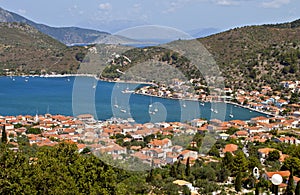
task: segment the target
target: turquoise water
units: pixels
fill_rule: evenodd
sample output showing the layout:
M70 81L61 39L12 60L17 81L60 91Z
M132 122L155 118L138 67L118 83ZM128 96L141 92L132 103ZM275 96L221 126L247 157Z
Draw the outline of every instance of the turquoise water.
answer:
M220 103L212 103L199 104L199 102L173 100L147 96L130 93L121 93L125 90L131 90L138 86L137 84L113 83L101 81L97 81L91 77L70 77L52 78L30 77L0 77L0 115L23 115L27 114L31 115L48 113L55 114L71 115L72 116L83 113L95 113L98 120L104 120L112 117L125 118L132 118L139 123L167 121L165 122L178 121L182 122L196 118L207 118L205 119L217 118L223 120L231 120L235 119L248 120L253 117L259 116L263 114L239 107L228 104ZM228 117L230 113L234 114L232 118ZM216 111L219 113L211 112L211 108Z

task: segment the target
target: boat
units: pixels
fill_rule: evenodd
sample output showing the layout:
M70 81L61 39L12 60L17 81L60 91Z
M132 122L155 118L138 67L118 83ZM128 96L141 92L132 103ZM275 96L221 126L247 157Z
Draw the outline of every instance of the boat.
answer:
M150 102L149 107L150 109L153 105L152 104L152 96L150 96Z
M119 110L123 113L124 113L128 112L124 109Z
M233 118L232 109L232 105L231 108L229 116L231 118Z
M201 106L205 106L204 105L203 101L202 103L200 103Z
M186 106L185 102L184 101L182 106L185 108Z
M136 121L132 118L128 118L127 121L131 123L134 123Z
M94 82L92 88L95 89L97 85L97 82Z
M157 113L150 111L149 110L149 114L154 115Z
M127 88L124 90L122 90L122 93L128 94L129 93L134 93L134 90L130 90Z
M115 102L114 107L117 108L120 106L117 104L117 100L115 98Z

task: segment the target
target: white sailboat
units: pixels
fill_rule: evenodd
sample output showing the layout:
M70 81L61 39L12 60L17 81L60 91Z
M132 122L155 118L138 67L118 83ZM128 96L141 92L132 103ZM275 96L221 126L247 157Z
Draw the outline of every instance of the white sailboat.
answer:
M218 111L215 107L215 110L212 106L211 110L212 112L217 113L218 113ZM213 102L212 105L213 107Z
M152 96L150 96L150 101L149 108L152 108L153 104L152 106Z
M231 118L233 118L232 109L232 105L231 108L229 116Z
M115 99L114 107L116 108L120 107L119 106L117 102L117 99Z
M97 84L95 81L92 87L94 90L96 88Z
M134 93L135 91L134 90L130 90L128 86L128 84L125 90L122 90L122 93Z

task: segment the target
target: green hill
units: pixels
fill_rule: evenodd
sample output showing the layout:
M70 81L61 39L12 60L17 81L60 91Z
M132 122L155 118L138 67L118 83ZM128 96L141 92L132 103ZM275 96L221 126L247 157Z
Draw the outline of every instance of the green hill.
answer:
M252 88L266 84L275 85L281 80L300 79L299 75L300 47L300 27L286 28L282 28L278 25L270 26L265 25L263 26L252 26L234 29L205 38L199 39L212 54L220 67L226 79L227 86L236 86L248 88Z
M46 34L63 43L67 45L82 44L89 44L94 43L99 39L106 37L106 36L110 34L105 32L94 30L75 27L51 27L43 24L39 24L32 21L15 13L0 8L0 22L6 22L13 23L11 22L23 23L27 24Z
M300 20L289 23L272 25L250 26L237 28L206 37L197 39L212 55L216 61L225 79L225 85L230 87L234 86L240 88L252 89L259 88L263 85L268 84L274 87L282 80L300 80L299 70L300 54L300 29L299 24ZM116 72L117 69L124 71L138 63L149 60L154 59L161 61L179 69L183 74L189 78L197 78L201 77L201 73L194 67L190 65L188 60L175 52L166 49L155 47L149 47L146 49L137 48L126 52L125 55L131 59L132 63L119 67L120 62L110 66L104 70L103 76L112 78L120 76L120 73Z
M34 28L26 24L10 23L0 23L0 73L4 73L4 69L9 69L12 71L16 71L20 73L26 73L55 72L59 73L76 72L78 66L80 62L76 60L75 56L78 53L84 52L84 49L79 47L68 47L52 38L40 32Z

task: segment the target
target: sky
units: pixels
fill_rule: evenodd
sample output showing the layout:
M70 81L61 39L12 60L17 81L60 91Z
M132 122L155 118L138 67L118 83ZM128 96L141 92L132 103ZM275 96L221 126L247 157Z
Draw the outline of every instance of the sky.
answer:
M188 33L191 32L195 33L204 29L222 31L233 28L249 25L272 23L278 23L290 21L300 18L300 4L299 0L85 0L53 0L49 1L33 0L19 1L21 0L0 0L0 7L7 10L14 12L36 22L58 27L65 26L73 26L89 28L106 31L113 33L126 28L141 25L160 25L175 28Z

